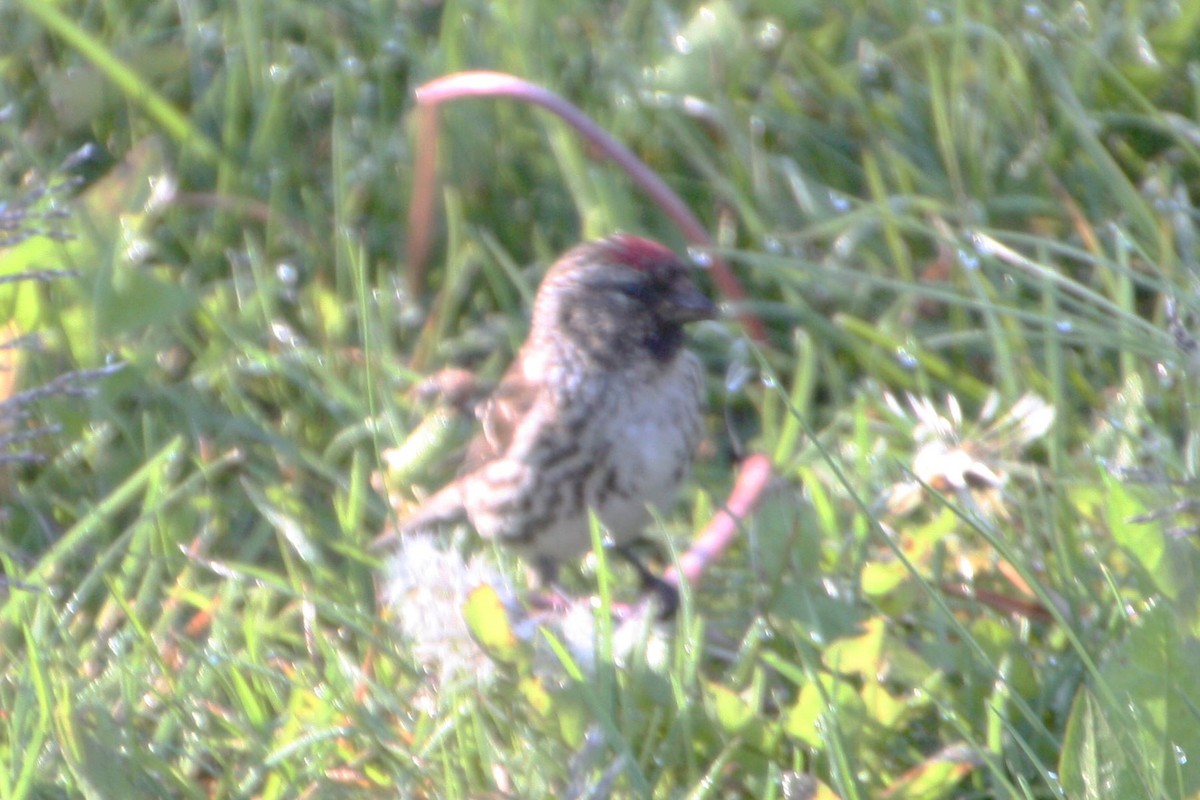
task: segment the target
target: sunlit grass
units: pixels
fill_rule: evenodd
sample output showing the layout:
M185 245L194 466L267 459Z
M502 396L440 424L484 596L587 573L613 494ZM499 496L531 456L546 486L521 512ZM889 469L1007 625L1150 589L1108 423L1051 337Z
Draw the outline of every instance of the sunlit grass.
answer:
M1200 792L1196 465L1198 87L1187 62L1200 36L1200 11L1086 3L807 4L377 3L194 6L146 0L135 5L57 4L53 13L1 12L5 201L90 141L96 155L67 169L85 183L71 205L70 238L0 239L0 274L70 268L77 277L0 285L4 337L37 332L41 346L22 349L18 391L81 369L108 368L73 396L38 398L32 418L0 416L0 438L23 426L61 425L54 436L12 441L28 459L1 467L0 797L743 796L891 797L1174 798ZM624 227L683 246L667 219L555 120L512 102L471 100L444 109L439 220L427 286L413 293L403 261L412 163L411 90L424 80L462 68L502 69L554 88L631 147L689 202L735 267L771 336L752 344L731 321L699 326L692 343L709 368L710 444L678 509L648 533L677 553L726 498L740 453L767 452L779 478L737 545L685 599L680 617L660 630L611 630L605 612L634 593L633 576L591 559L564 580L581 597L600 591L594 648L564 621L541 633L520 617L462 611L481 644L457 636L450 669L423 627L396 623L419 605L377 601L385 564L366 548L394 509L450 476L471 425L413 391L429 373L453 364L496 378L524 335L527 304L544 266L575 240ZM471 576L499 569L520 586L520 565L470 536L445 536L446 561L428 553L407 574L468 564L443 613L455 614Z

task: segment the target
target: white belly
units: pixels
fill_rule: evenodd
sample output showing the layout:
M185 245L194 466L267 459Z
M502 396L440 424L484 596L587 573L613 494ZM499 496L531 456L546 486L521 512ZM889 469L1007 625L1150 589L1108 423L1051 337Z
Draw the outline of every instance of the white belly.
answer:
M675 501L681 484L689 472L693 455L701 435L701 366L692 354L683 354L669 375L661 375L659 381L634 384L635 388L606 403L613 424L603 426L605 440L588 449L599 454L587 472L584 508L577 514L562 518L536 535L536 543L530 543L528 549L556 561L574 558L591 549L588 508L596 512L610 541L621 544L642 536L653 517L650 508L656 513L668 513Z

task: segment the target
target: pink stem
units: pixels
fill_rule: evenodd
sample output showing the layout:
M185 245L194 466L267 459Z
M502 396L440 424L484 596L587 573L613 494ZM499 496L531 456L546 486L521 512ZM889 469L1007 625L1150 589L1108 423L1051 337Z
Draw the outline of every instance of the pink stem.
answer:
M492 97L499 96L510 97L548 109L573 127L591 144L614 161L674 220L689 243L707 249L714 245L705 228L673 190L632 152L591 120L579 109L548 89L504 73L481 71L453 73L427 83L415 90L419 111L413 195L409 218L409 242L407 255L413 291L419 290L432 227L437 138L436 107L444 101L473 96ZM723 260L711 252L713 280L722 296L735 304L745 300L744 289ZM738 318L748 336L760 342L766 339L765 327L755 315L743 309Z
M737 480L724 507L716 513L705 529L696 537L687 551L680 556L678 568L670 568L663 577L666 582L678 586L682 581L695 586L711 563L717 559L730 545L736 536L741 522L752 513L770 483L773 471L770 459L764 454L752 454L743 461Z
M433 204L436 185L436 169L439 119L435 105L419 105L417 112L414 161L413 192L409 212L406 258L409 277L409 290L418 297L424 285L424 271L434 220Z

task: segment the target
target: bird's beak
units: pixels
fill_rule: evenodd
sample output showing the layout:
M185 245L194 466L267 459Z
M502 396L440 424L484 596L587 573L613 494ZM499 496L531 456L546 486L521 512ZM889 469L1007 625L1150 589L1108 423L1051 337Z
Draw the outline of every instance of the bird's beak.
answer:
M677 323L684 323L715 318L718 313L717 306L695 286L690 283L678 287L665 298L660 309L663 317Z

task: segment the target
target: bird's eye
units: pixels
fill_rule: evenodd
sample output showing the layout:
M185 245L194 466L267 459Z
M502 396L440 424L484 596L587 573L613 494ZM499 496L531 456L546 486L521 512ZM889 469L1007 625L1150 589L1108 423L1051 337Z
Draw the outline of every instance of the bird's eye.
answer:
M644 303L649 303L653 301L663 293L663 287L643 281L625 281L613 284L613 289L626 296Z
M622 280L608 280L592 284L592 289L622 295L636 299L642 299L647 296L649 287L645 286L642 282Z

